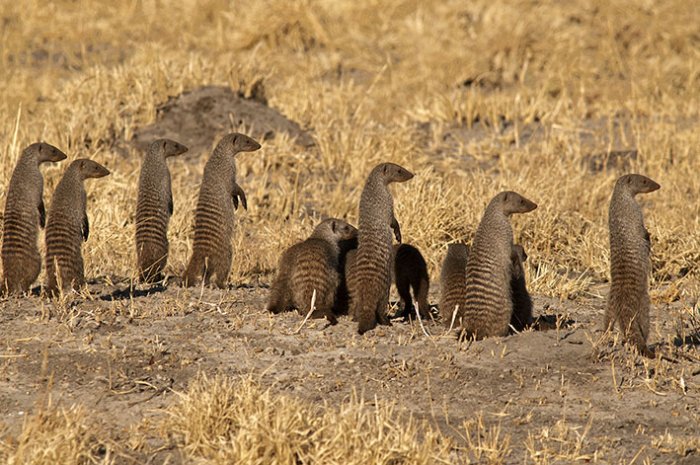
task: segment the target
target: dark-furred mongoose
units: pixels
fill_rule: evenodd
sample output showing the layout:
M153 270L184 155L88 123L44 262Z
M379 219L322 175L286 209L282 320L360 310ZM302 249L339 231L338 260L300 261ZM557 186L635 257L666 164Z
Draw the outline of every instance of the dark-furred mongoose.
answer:
M88 159L77 159L70 164L53 194L46 227L46 252L47 290L48 294L54 294L61 290L71 288L76 289L84 284L84 269L81 248L82 242L87 240L89 236L89 223L86 211L87 197L83 180L91 178L100 178L110 174L108 169L96 162Z
M43 177L38 167L43 163L60 161L66 159L66 155L59 149L49 144L40 142L32 144L25 148L20 155L12 175L8 188L3 219L3 238L1 255L3 271L2 291L14 294L27 292L40 273L42 260L37 243L39 227L44 228L46 221L46 213L43 198Z
M234 224L234 211L238 208L239 198L243 207L247 209L247 200L244 192L236 181L236 172L235 157L238 153L256 151L261 148L260 144L248 136L238 133L232 133L223 137L216 146L204 169L195 215L193 252L183 279L185 287L198 284L203 278L205 284L213 284L220 288L226 287L232 263L232 248L231 241Z
M383 163L376 166L369 175L361 195L359 214L358 248L354 265L351 269L352 279L356 280L358 292L351 294L351 313L358 319L358 333L362 334L372 329L379 323L389 325L390 321L386 313L391 282L392 252L392 228L400 241L400 234L397 221L394 214L393 199L388 184L395 182L406 182L415 176L403 167L393 163Z
M421 319L430 319L430 308L428 300L429 286L429 278L426 261L419 250L415 246L403 243L394 245L394 268L393 272L394 280L400 299L400 308L397 316L402 316L404 319L415 318L415 310L411 293L411 288L418 307Z
M649 193L661 188L656 182L640 174L629 174L621 177L616 181L609 208L609 224L611 285L604 320L604 328L609 331L617 322L625 341L634 345L641 354L651 357L652 353L646 345L649 331L649 321L650 301L648 289L648 278L650 271L650 236L644 224L642 209L634 197L638 194Z
M488 205L476 232L471 248L466 270L466 292L464 307L460 309L458 316L462 336L478 339L494 336L504 336L508 334L513 308L511 288L513 233L509 217L515 213L524 213L534 210L538 205L513 191L505 191L495 196Z
M349 313L350 297L347 272L348 266L348 256L356 252L358 242L357 237L357 233L353 238L339 241L339 251L338 271L340 275L340 282L336 296L335 311L337 315L345 315Z
M140 279L145 282L155 282L163 279L162 271L167 263L169 244L167 236L168 224L174 208L171 185L171 177L166 161L168 157L176 156L187 152L188 148L170 139L158 139L151 144L143 160L139 180L138 195L136 213L136 227L135 238L137 253L137 264Z
M453 319L453 315L456 309L463 307L466 296L466 269L469 250L467 245L462 243L452 243L448 245L447 252L442 265L440 278L441 286L441 297L439 307L441 318L447 327L451 326Z
M511 274L511 290L512 294L513 310L511 318L511 325L514 330L519 332L531 326L533 322L532 305L532 301L527 289L523 263L527 260L527 255L521 244L514 244L512 249L511 260L512 271Z
M340 281L339 265L340 241L349 240L357 236L357 229L343 220L332 218L323 221L316 227L309 238L288 248L280 258L277 275L271 289L267 309L275 314L295 308L306 314L309 310L314 291L316 292L314 317L327 317L331 325L337 322L334 306Z

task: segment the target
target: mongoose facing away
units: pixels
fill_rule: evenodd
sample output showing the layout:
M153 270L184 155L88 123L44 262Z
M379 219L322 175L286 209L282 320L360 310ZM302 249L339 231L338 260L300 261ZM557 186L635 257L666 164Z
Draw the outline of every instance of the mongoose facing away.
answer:
M415 317L415 311L413 302L410 291L413 290L413 295L416 301L422 319L428 319L430 316L430 307L428 302L429 284L429 278L426 261L420 252L415 246L408 244L396 244L394 247L394 272L393 272L395 283L400 299L400 312L398 315L403 316L406 320L410 317Z
M442 265L440 278L441 286L441 297L439 307L441 317L445 325L449 327L453 320L453 315L456 309L463 307L466 296L466 268L468 257L468 248L466 244L460 243L450 243L448 247L446 255Z
M19 158L12 175L8 188L3 219L3 240L1 253L3 269L3 281L2 292L15 293L27 292L40 273L42 259L37 245L38 227L45 228L46 214L43 199L43 178L39 168L40 164L47 162L57 162L67 158L61 150L47 143L34 143L25 148Z
M204 169L195 215L193 251L183 279L185 286L195 285L203 279L206 284L213 284L220 288L225 288L232 263L232 250L231 241L234 224L234 211L238 206L239 200L247 210L247 202L245 194L236 181L236 173L235 156L240 152L250 152L260 150L260 144L248 136L238 133L231 133L221 139L214 150Z
M77 159L70 164L64 175L53 194L48 216L46 231L46 252L47 292L54 294L61 290L72 288L76 289L84 284L84 269L81 251L81 243L89 238L89 223L86 211L87 196L84 187L84 179L106 177L110 172L105 167L89 159Z
M404 182L410 180L414 175L403 167L393 163L383 163L376 166L369 175L361 195L359 214L358 248L354 265L350 271L352 275L351 280L356 280L356 293L351 293L351 312L358 321L358 333L362 334L374 328L378 322L382 324L390 324L386 311L391 283L392 231L400 238L398 223L394 215L393 200L388 184L395 182Z
M495 196L488 205L476 232L471 248L466 270L466 291L464 307L460 309L458 316L462 335L479 339L486 337L507 335L513 310L511 287L513 233L509 217L515 213L525 213L533 210L537 207L535 203L512 191L505 191Z
M147 282L154 282L163 279L162 271L167 263L169 245L167 236L168 224L173 211L173 202L171 186L171 176L166 162L166 158L179 155L188 151L187 147L169 139L158 139L151 144L143 160L139 181L136 215L136 228L135 237L137 253L137 262L140 280Z
M295 308L306 314L309 310L314 291L316 291L314 316L327 318L331 324L336 324L334 305L340 281L339 265L340 241L349 240L357 236L357 229L340 219L332 218L323 221L316 227L310 237L304 241L296 244L285 251L280 258L277 276L271 288L268 308L269 312L278 313Z
M648 277L650 270L650 243L649 234L645 227L641 208L634 197L638 194L648 193L659 189L660 185L647 177L637 174L629 174L621 177L616 181L609 208L609 224L611 285L604 320L604 329L611 329L617 322L625 340L634 345L642 355L652 355L646 344L649 331L649 322L650 300L648 290Z
M532 307L532 301L526 287L526 282L523 264L527 259L527 255L521 244L514 244L512 249L511 258L511 264L512 268L511 277L511 287L513 307L513 311L510 323L514 330L519 332L531 326L533 322Z

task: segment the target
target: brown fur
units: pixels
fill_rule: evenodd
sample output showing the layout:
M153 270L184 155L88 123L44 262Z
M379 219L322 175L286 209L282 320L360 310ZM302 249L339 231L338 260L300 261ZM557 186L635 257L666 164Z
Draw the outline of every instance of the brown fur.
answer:
M515 331L522 331L533 324L532 301L527 290L525 275L523 264L527 259L527 255L523 247L518 244L514 244L512 249L511 260L512 271L511 274L511 288L513 307L513 312L511 318L511 325Z
M507 335L513 310L511 286L513 234L509 218L512 214L529 212L536 208L536 204L514 192L508 191L499 194L490 202L476 232L466 269L466 299L458 315L462 335L478 339L486 337Z
M140 280L147 282L155 282L163 279L162 271L167 263L169 245L167 234L169 219L173 212L173 203L171 185L171 178L166 161L168 157L180 155L188 151L187 147L168 139L158 139L151 144L143 160L139 181L137 206L136 211L136 227L135 238L137 253L137 263Z
M439 306L441 317L446 326L450 326L455 308L462 308L466 297L466 269L468 258L468 246L461 243L448 244L448 249L441 270L441 297Z
M239 198L244 208L247 208L247 201L244 192L236 181L235 156L240 152L250 152L260 150L260 145L250 137L236 132L223 137L214 150L204 169L195 216L193 252L183 279L185 287L198 284L203 278L206 284L213 284L220 288L226 287L232 261L232 251L231 240L234 224L234 211L238 208Z
M650 245L649 234L645 227L641 208L634 197L638 194L652 192L660 188L659 184L644 176L636 174L621 176L616 182L609 208L609 224L611 285L604 320L604 329L609 330L617 323L626 342L634 345L640 353L651 357L652 353L646 344L648 339L650 302L648 290L648 277L650 270Z
M89 234L89 225L86 209L87 197L84 187L84 180L90 178L100 178L108 175L109 171L101 165L89 159L77 159L70 164L63 177L53 194L49 212L46 230L46 248L47 292L54 294L61 290L71 288L76 289L84 284L84 269L81 251L81 245L83 241L87 241Z
M401 307L398 315L403 316L404 320L415 316L415 311L413 302L410 291L413 290L413 295L418 305L421 318L427 320L430 316L430 306L428 301L429 285L429 277L426 263L424 258L417 248L409 244L396 244L394 247L394 280L400 299L400 303Z
M275 314L296 308L304 314L308 312L314 290L316 291L315 305L316 309L313 316L327 318L331 324L337 323L334 305L340 281L339 264L340 242L357 236L357 229L340 219L331 218L320 223L309 238L292 246L283 253L279 262L278 273L271 289L267 309Z
M388 187L389 183L409 181L414 175L400 166L392 163L384 163L375 167L370 174L362 192L359 211L359 227L357 255L350 273L355 276L350 278L356 280L358 293L351 293L351 313L358 319L358 333L362 334L374 328L378 322L382 324L390 324L386 311L391 281L392 237L391 231L400 238L398 223L394 215L393 199Z
M45 143L34 143L24 149L17 162L10 181L7 194L3 219L3 239L1 256L3 271L2 292L17 294L27 292L40 273L42 260L37 243L39 227L44 228L46 219L43 198L43 178L39 168L41 164L48 162L57 162L65 159L66 155L56 147Z

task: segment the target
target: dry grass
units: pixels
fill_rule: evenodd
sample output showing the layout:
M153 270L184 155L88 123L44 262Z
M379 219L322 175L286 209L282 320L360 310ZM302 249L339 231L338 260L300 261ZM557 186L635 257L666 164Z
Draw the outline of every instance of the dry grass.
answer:
M418 425L413 421L396 415L391 406L379 406L372 408L355 399L335 408L325 406L312 406L284 396L274 395L249 379L237 382L224 377L208 378L203 376L193 382L188 392L182 395L179 401L168 410L169 417L162 427L191 460L203 459L212 464L240 463L253 464L277 463L282 464L313 463L336 464L424 464L449 463L450 442L425 425Z

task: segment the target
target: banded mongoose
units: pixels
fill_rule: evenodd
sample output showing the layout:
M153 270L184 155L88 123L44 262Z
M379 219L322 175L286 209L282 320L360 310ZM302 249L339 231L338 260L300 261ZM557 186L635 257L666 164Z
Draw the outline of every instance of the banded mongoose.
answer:
M652 352L646 346L649 330L649 322L650 300L648 290L648 278L650 270L650 236L644 224L642 209L634 197L638 194L649 193L661 188L656 182L640 174L629 174L621 177L616 181L609 208L610 263L611 283L604 320L604 328L609 331L617 322L625 341L634 345L641 354L651 356Z
M84 268L81 250L82 241L87 241L89 236L89 223L86 211L87 197L83 181L90 178L100 178L110 174L108 169L94 161L87 159L77 159L70 164L53 194L48 216L46 231L46 251L47 291L50 295L69 288L77 289L84 284Z
M42 259L37 245L38 227L45 228L46 214L43 199L43 177L38 167L43 163L60 161L66 159L66 155L59 149L49 144L40 142L32 144L25 148L21 154L14 169L8 188L3 219L3 239L1 252L3 272L2 291L12 294L27 292L40 273Z
M393 272L394 280L400 299L400 309L397 316L402 316L404 319L415 318L415 309L411 295L411 288L414 296L422 319L430 319L430 307L428 302L429 284L429 278L426 261L420 252L415 246L403 243L394 245L394 268Z
M172 140L166 139L160 139L152 142L143 160L139 181L138 195L136 213L136 227L135 238L137 253L137 264L140 279L145 282L155 282L163 279L162 271L167 263L169 244L167 236L168 224L174 208L171 186L171 178L166 161L168 157L176 156L187 152L188 148Z
M357 229L343 220L332 218L323 221L315 229L309 238L292 246L283 253L280 259L276 278L273 283L267 308L274 313L278 313L295 308L306 314L309 310L314 291L316 292L314 317L326 317L332 325L337 322L334 306L340 281L339 265L340 241L349 240L357 236Z
M468 258L468 248L466 244L460 243L450 243L448 247L446 255L442 265L440 278L441 286L441 297L439 307L441 318L448 328L453 322L453 316L456 310L463 307L466 296L466 269Z
M494 336L507 336L513 310L511 287L513 234L509 216L515 213L525 213L533 210L537 207L535 203L512 191L505 191L495 196L488 205L476 232L471 248L466 270L466 292L464 304L458 315L462 336L478 339Z
M183 280L185 286L194 286L203 279L206 284L213 284L220 288L225 288L232 263L232 250L231 241L234 224L234 211L238 208L239 198L243 208L247 209L247 200L244 192L236 181L236 173L235 156L240 152L250 152L260 150L260 144L248 136L238 133L232 133L223 137L215 148L204 169L195 215L193 251Z
M514 244L512 249L511 258L512 273L511 276L511 290L512 294L513 310L510 324L515 331L519 332L529 327L533 324L532 306L532 301L527 289L524 269L523 264L527 259L527 255L522 245L518 244Z
M393 163L383 163L378 165L371 171L361 195L359 214L358 248L355 262L351 270L357 285L358 292L351 294L351 313L358 319L358 333L362 334L372 329L379 323L389 325L390 321L386 313L391 282L392 229L400 242L400 229L394 214L393 199L388 187L389 183L409 181L414 175L403 167Z
M348 256L352 254L353 258L357 248L358 241L357 237L357 233L352 239L340 240L339 245L340 253L339 251L338 271L340 275L340 282L336 296L335 310L337 315L345 315L349 313L350 297L348 283L348 277L347 273L348 265Z

